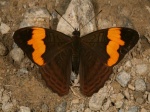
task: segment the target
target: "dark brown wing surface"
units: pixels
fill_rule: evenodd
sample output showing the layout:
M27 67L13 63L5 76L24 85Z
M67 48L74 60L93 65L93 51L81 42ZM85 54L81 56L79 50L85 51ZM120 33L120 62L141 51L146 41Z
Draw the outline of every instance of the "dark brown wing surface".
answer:
M89 34L81 38L81 52L79 73L80 75L80 82L81 92L86 95L90 97L93 93L98 91L104 84L106 80L108 80L109 77L112 72L112 67L120 61L125 55L128 51L134 47L137 42L139 38L139 37L138 33L134 30L127 28L112 28L108 29L105 29L96 31Z
M69 47L67 48L60 53L55 56L50 62L40 67L40 71L44 80L45 80L47 85L55 92L59 94L61 96L68 94L69 91L70 77L72 66L71 62L71 58L72 54Z
M108 80L109 77L112 72L112 68L106 65L103 58L101 57L95 52L90 48L87 46L83 45L82 48L81 58L79 71L80 77L80 89L83 94L87 96L91 96L92 94L96 92L102 87L103 87L104 84L106 80Z
M40 66L40 70L44 79L45 80L47 85L54 91L58 93L60 95L64 95L68 93L69 89L69 85L71 70L71 47L72 39L68 36L64 34L54 30L41 28L37 27L25 27L27 28L23 28L16 31L13 37L15 42L27 55L33 62Z

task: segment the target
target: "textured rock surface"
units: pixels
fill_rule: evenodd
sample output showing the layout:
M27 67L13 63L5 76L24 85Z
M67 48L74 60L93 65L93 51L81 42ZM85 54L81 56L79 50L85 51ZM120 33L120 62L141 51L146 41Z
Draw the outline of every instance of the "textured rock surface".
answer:
M96 30L96 28L95 19L94 19L90 22L89 22L91 18L95 16L94 12L94 8L93 5L90 0L72 0L69 5L67 9L65 14L62 16L71 24L69 25L62 17L59 21L57 28L57 30L62 32L66 34L71 36L73 31L74 31L75 28L79 29L81 34L81 36L89 33Z
M128 72L122 71L124 72L120 72L116 78L117 81L119 82L121 86L126 87L128 83L129 82L131 77L130 74L126 73Z

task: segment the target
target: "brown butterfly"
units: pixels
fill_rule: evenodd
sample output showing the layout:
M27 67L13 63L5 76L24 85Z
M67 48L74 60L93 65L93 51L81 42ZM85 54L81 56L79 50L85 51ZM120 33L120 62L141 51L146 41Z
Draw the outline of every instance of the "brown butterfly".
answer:
M80 33L76 28L72 37L66 35L62 33L55 30L37 27L27 27L19 29L15 32L13 37L15 42L27 55L32 61L38 65L43 78L46 82L47 86L51 88L55 92L62 96L68 94L69 90L71 70L77 74L80 74L80 89L83 94L87 96L90 96L101 88L108 79L112 71L112 67L118 63L125 55L129 50L133 48L138 41L139 37L138 33L134 30L129 28L120 27L104 29L95 31L84 36L80 38Z

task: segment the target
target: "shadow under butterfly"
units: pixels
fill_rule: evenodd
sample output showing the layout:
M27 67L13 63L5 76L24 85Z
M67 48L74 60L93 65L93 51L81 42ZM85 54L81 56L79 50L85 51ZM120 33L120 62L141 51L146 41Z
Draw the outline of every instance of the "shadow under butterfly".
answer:
M117 64L125 55L130 50L135 46L139 39L138 33L134 30L129 28L121 27L117 27L99 30L95 31L84 36L80 37L80 32L76 28L74 32L72 37L71 37L60 32L55 30L38 27L26 27L20 29L15 32L13 37L15 42L26 54L34 63L38 65L43 78L45 81L48 87L50 87L53 91L57 93L61 96L68 94L69 91L71 71L75 72L75 73L80 75L80 89L83 94L87 96L90 96L104 86L105 81L107 81L112 71L113 66Z

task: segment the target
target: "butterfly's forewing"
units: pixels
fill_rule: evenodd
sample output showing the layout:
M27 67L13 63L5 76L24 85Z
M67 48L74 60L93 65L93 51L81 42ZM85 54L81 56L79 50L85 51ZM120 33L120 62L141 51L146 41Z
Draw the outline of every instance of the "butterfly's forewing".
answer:
M45 80L47 85L54 91L61 95L67 94L69 90L69 85L71 70L71 47L72 39L68 36L54 30L41 28L37 27L25 27L27 28L23 28L16 31L13 37L15 42L26 54L29 58L30 59L39 66L40 66L40 70L44 79Z
M80 84L81 92L86 95L90 97L93 93L98 91L103 86L105 82L109 77L112 72L112 67L120 61L125 55L128 51L134 47L137 42L139 38L139 37L138 33L134 30L127 28L108 28L110 29L105 29L96 31L89 34L81 38L81 47L82 51L81 51L79 75L80 73Z

